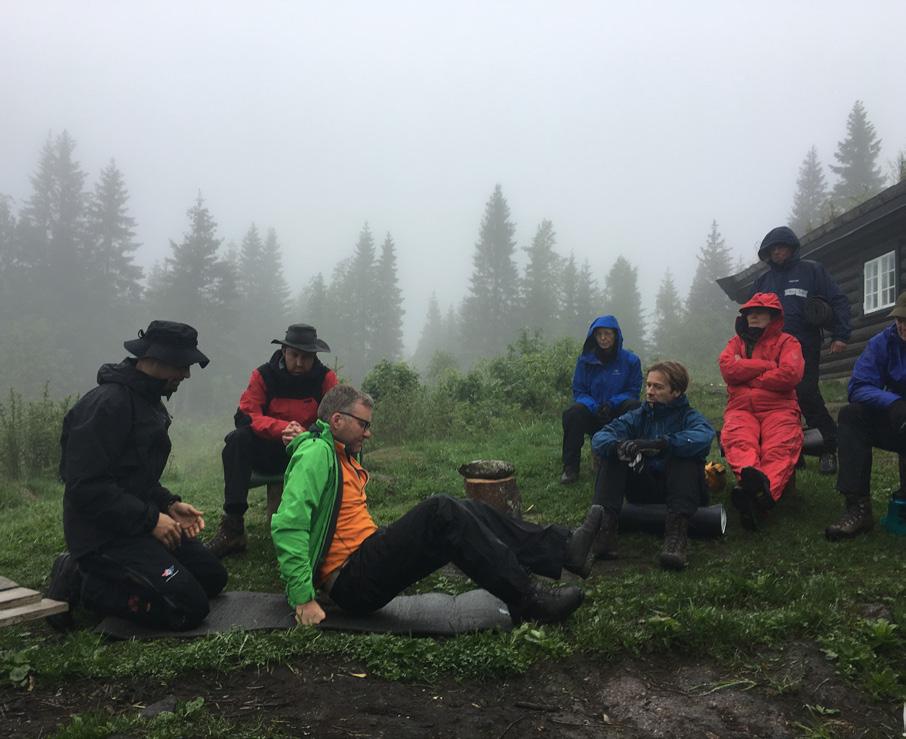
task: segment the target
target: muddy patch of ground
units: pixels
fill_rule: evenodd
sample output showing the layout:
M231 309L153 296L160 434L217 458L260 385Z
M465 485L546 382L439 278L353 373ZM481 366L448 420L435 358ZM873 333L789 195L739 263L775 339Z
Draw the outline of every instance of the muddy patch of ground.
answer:
M809 645L796 645L760 659L760 667L744 674L732 673L710 662L663 656L609 664L585 657L536 666L525 675L504 679L426 684L390 682L368 676L359 665L321 659L261 670L243 670L227 674L185 676L169 686L138 679L118 685L89 680L52 687L36 686L31 692L0 689L0 725L9 736L45 736L69 722L71 715L93 711L134 716L148 706L203 699L205 707L239 727L265 726L265 732L294 736L339 737L611 737L798 737L819 727L832 736L900 736L901 707L879 704L843 683L820 653Z

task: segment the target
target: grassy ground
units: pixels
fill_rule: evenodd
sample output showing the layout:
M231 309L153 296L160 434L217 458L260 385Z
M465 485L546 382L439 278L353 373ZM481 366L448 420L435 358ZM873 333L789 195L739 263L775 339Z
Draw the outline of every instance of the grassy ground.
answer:
M509 634L486 633L445 640L331 634L302 629L287 633L233 633L185 642L107 643L85 629L60 637L40 622L0 631L0 677L18 682L29 677L46 685L90 677L113 680L140 674L165 681L197 670L231 671L246 666L273 666L303 655L329 655L358 660L373 674L392 679L431 681L446 676L466 678L522 672L538 660L585 654L613 661L637 654L707 655L753 679L767 670L761 656L797 641L816 642L841 675L878 701L892 704L906 698L906 579L902 578L906 538L892 536L880 528L852 542L830 544L823 539L823 528L838 516L842 505L831 478L819 476L814 459L798 476L797 492L778 506L765 529L755 534L741 530L731 509L727 536L717 541L692 541L689 569L681 573L664 573L654 565L661 541L644 534L622 536L620 562L599 564L586 584L587 602L565 627L520 628ZM489 420L485 427L450 438L419 439L396 446L380 446L379 415L374 446L366 451L365 465L374 473L368 499L378 523L391 521L418 501L438 491L461 493L463 484L456 467L473 458L503 458L515 462L527 518L540 522L579 523L591 499L591 466L585 463L579 484L566 488L559 485L559 419L522 417L520 421ZM61 526L61 487L53 481L0 484L0 573L31 588L42 588L55 554L64 548ZM225 428L176 420L173 428L174 452L164 484L207 512L210 536L218 521L221 498L219 455ZM282 591L264 525L264 488L251 493L252 505L247 518L251 546L244 556L228 558L231 590ZM873 484L875 513L884 513L890 489L897 486L894 457L884 453L876 455ZM718 422L724 398L722 388L695 389L692 402ZM419 584L418 590L459 591L469 585L441 573ZM203 707L184 707L216 730L217 716L204 716ZM839 403L844 393L839 385L827 385L826 396ZM93 735L86 716L79 731L71 735ZM717 498L730 508L727 494Z

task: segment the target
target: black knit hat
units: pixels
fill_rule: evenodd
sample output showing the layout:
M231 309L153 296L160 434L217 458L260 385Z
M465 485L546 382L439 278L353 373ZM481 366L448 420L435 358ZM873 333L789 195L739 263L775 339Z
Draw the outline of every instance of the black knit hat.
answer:
M153 320L145 331L139 330L137 339L124 341L124 348L138 358L146 357L157 359L175 367L185 367L197 363L203 368L209 363L209 358L197 349L197 330L187 324L169 321Z

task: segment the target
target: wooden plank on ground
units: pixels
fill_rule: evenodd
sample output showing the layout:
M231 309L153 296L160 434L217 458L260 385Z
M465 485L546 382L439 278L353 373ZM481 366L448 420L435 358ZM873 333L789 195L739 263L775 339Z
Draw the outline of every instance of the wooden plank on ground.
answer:
M0 611L34 603L40 603L42 595L37 591L22 587L18 587L3 591L0 591Z
M6 590L17 587L17 583L3 576L0 576L0 591Z
M67 611L70 608L68 603L44 598L38 603L0 611L0 628L13 625L27 621L43 618L47 616Z

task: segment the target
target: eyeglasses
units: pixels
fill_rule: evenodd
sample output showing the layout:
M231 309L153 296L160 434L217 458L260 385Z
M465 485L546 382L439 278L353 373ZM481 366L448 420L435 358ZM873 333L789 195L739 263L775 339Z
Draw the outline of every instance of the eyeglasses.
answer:
M371 426L371 422L363 419L353 414L343 411L337 411L341 414L350 417L354 419L359 423L362 430L364 432L368 431Z

